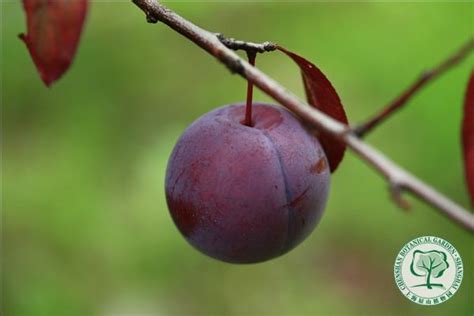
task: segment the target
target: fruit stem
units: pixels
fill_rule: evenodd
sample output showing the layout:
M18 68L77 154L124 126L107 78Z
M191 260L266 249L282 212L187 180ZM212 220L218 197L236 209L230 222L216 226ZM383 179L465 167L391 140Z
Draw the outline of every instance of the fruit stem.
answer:
M244 125L251 127L252 127L252 112L253 90L253 84L249 81L247 81L247 92L246 109L245 116ZM256 55L256 51L247 51L247 55L249 63L253 66L255 66Z

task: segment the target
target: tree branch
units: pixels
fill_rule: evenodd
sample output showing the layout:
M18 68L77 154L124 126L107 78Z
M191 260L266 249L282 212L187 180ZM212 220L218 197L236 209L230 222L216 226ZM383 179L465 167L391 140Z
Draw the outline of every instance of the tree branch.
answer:
M300 100L278 83L256 68L252 66L223 44L215 34L200 28L154 0L131 0L145 12L148 21L155 22L160 21L198 45L223 63L232 71L238 73L274 99L297 115L303 120L314 127L334 136L340 141L344 142L349 148L387 179L391 187L410 192L430 205L436 208L443 214L469 231L474 232L474 216L462 207L424 183L398 166L384 155L358 138L349 127L333 119L311 106Z
M474 38L471 38L468 42L463 45L456 53L450 56L435 68L425 72L400 95L366 122L354 128L354 132L357 136L362 137L364 136L374 128L384 121L396 111L406 104L415 94L429 82L433 81L435 79L440 75L465 59L474 48Z

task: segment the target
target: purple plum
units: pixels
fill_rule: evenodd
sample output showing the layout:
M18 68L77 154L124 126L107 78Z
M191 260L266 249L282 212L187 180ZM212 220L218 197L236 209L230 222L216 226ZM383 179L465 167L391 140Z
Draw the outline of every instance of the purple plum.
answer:
M300 243L310 234L321 218L327 200L330 183L330 171L326 156L318 140L297 117L282 107L260 103L253 103L252 127L242 124L245 113L245 104L235 104L218 108L202 116L186 129L175 146L168 163L165 186L167 203L175 224L190 244L208 256L231 263L254 263L264 261L284 254Z

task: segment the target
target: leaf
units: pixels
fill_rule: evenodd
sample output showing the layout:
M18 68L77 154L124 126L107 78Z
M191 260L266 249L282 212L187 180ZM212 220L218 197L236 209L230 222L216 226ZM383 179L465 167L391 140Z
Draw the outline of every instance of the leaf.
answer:
M291 58L301 69L307 100L309 104L336 120L344 124L348 124L348 120L338 94L330 82L320 69L312 63L304 58L279 46L277 49L281 51ZM331 135L321 131L320 130L318 138L325 151L330 167L331 172L334 172L343 158L346 145Z
M464 116L462 126L462 143L464 156L465 172L465 176L469 193L471 200L471 205L474 206L474 71L472 71L470 79L467 88L465 99L464 110Z
M27 34L20 34L19 36L25 43L44 83L48 86L61 77L71 64L75 55L78 45L85 18L87 13L88 0L23 0L23 6L26 14L27 26Z

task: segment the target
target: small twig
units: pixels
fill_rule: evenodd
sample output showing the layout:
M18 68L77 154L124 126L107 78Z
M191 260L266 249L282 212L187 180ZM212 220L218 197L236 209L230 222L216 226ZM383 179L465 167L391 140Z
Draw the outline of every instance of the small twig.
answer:
M215 34L200 28L154 0L131 0L145 12L149 21L161 21L205 50L220 61L230 69L238 73L281 104L286 107L310 125L333 136L343 142L355 153L386 178L390 183L394 178L399 189L410 192L438 210L453 221L470 231L474 233L474 216L465 209L403 169L372 147L367 144L353 133L348 126L337 121L299 99L274 80L241 58L233 51L222 44Z
M357 126L353 129L354 133L361 138L382 122L407 103L420 89L443 73L457 64L467 57L472 50L474 50L474 40L472 37L468 42L461 47L457 52L449 57L436 67L429 71L425 72L414 82L400 95L370 119L366 122Z
M276 44L267 41L262 43L257 43L247 42L239 40L232 38L227 38L222 34L216 32L216 36L222 44L223 44L228 48L234 50L243 50L249 53L261 53L268 52L276 50L277 46Z
M391 180L389 180L389 191L392 198L395 203L401 208L405 210L409 210L411 206L409 202L405 199L402 197L403 190L402 186L395 181Z

